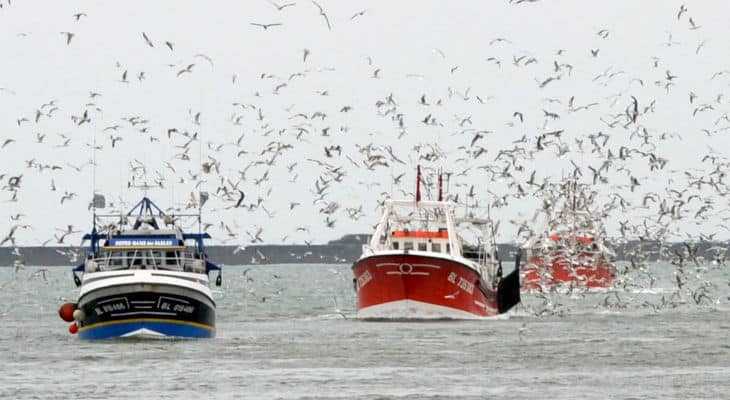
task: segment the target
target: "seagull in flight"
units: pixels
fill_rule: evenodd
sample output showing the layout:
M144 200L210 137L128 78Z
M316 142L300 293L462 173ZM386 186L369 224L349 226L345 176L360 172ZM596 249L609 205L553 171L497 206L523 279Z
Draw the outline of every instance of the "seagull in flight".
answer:
M211 66L212 67L214 66L213 61L210 56L207 55L202 53L197 53L199 54L195 54L194 57L199 57L205 59Z
M71 32L59 32L62 34L66 36L66 44L69 45L71 41L75 34Z
M343 312L342 312L337 303L336 297L333 296L332 299L333 299L334 307L334 311L340 315L346 320L348 319L345 313Z
M316 1L312 0L312 2L319 10L320 15L325 19L328 29L329 30L331 30L331 27L330 22L327 15L326 14L323 9Z
M234 207L235 208L241 207L243 203L243 201L245 197L245 193L239 189L238 191L240 195L239 198Z
M145 32L142 32L142 35L144 39L148 46L154 48L154 44L152 42L146 34Z
M686 12L687 10L686 6L683 4L682 4L677 14L677 19L679 20L681 18L682 14Z
M368 11L367 9L356 13L353 16L352 14L351 20L353 20L357 17L361 16L365 16L363 15Z
M279 26L283 24L279 23L271 23L267 24L255 23L252 22L251 25L262 27L264 30L268 30L268 28L275 26Z
M185 68L178 71L177 74L178 77L185 73L185 72L192 73L192 68L196 65L193 63L191 64L190 64Z
M280 11L287 7L294 6L297 4L295 3L290 3L278 4L272 1L269 1L269 3L276 7L277 10Z

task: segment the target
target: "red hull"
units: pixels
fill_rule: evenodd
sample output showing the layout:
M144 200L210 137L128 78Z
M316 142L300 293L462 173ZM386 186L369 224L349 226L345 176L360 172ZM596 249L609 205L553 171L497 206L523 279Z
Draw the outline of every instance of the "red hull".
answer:
M497 293L491 289L479 274L468 266L453 259L401 253L396 254L391 253L364 257L353 265L358 302L358 315L363 318L394 318L398 319L421 318L461 318L489 316L498 314Z
M580 255L572 261L564 255L558 253L553 255L547 260L540 256L531 257L528 263L523 267L521 279L523 290L536 290L543 286L561 286L566 284L575 283L577 287L598 288L608 288L613 286L616 274L615 265L602 258L594 261L588 259L589 255Z

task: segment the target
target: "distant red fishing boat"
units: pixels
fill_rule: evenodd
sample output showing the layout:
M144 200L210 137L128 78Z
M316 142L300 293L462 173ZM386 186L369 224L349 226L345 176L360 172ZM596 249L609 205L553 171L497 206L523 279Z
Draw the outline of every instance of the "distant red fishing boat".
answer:
M547 200L543 212L545 220L537 235L529 239L524 247L527 254L527 263L523 266L521 278L523 290L542 290L562 286L584 288L608 288L613 286L616 277L615 254L604 241L605 233L599 212L591 209L592 196L587 194L586 188L579 185L571 179L549 193L559 193L557 198Z
M496 254L493 240L489 240L490 221L486 219L456 217L457 203L443 200L443 178L439 173L439 200L420 200L420 168L418 168L416 200L385 200L383 214L369 243L363 246L363 255L353 264L354 284L358 301L358 317L365 319L413 319L470 318L490 316L506 312L520 301L519 267L504 278ZM480 230L479 241L473 245L467 244L461 235L467 225Z

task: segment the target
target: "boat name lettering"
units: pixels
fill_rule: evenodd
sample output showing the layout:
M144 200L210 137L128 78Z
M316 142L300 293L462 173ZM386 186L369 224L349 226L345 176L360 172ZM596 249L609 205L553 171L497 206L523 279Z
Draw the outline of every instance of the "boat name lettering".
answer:
M171 239L117 239L111 241L111 245L118 246L173 246L175 242Z
M458 287L464 290L470 294L473 294L474 286L474 284L468 281L462 277L459 277L459 280Z
M455 283L456 281L457 274L454 272L450 272L447 278L447 280L451 283Z
M372 276L368 270L367 270L357 278L357 283L358 289L362 288L363 287L369 282L372 280Z
M190 305L175 304L173 308L173 311L177 312L181 312L185 313L190 314L194 311L194 306Z
M123 302L116 302L112 303L109 303L97 306L93 309L97 315L102 315L106 313L113 312L123 311L127 310L127 305Z
M189 314L194 313L195 307L191 305L177 304L172 304L168 302L160 302L159 309L166 311L171 311L180 313L180 312Z

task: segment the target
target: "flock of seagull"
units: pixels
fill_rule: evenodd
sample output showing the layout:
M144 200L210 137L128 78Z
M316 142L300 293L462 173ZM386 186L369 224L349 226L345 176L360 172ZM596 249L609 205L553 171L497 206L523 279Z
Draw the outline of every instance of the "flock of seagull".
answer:
M531 235L532 217L552 185L569 175L592 187L593 202L611 230L606 234L617 242L686 241L686 253L660 255L677 266L677 291L689 290L687 298L715 304L711 283L701 273L716 264L724 265L727 238L729 157L720 146L709 146L700 154L683 154L681 161L672 153L701 141L727 143L730 126L725 93L730 71L721 67L702 79L707 87L691 88L685 83L711 47L689 6L661 13L672 32L645 57L642 69L602 64L616 31L608 27L596 28L583 50L573 48L537 49L506 36L493 37L479 46L483 59L476 67L451 58L447 48L433 48L429 55L435 73L421 70L403 72L368 54L357 62L359 72L345 74L339 67L317 63L321 52L314 43L291 56L296 62L251 76L228 72L208 52L192 51L181 40L156 34L152 27L133 36L140 58L170 59L166 66L102 59L116 71L101 90L89 84L85 101L68 100L45 92L32 109L18 116L4 115L0 152L6 160L9 154L38 146L59 156L43 158L28 150L22 163L4 162L0 176L0 196L7 219L0 246L79 244L82 221L61 221L53 232L31 224L26 200L37 195L52 200L60 215L90 208L85 181L96 175L98 192L106 192L108 210L124 211L134 200L126 193L141 185L164 194L176 192L171 214L202 208L208 220L203 228L224 243L319 243L336 231L368 231L377 220L381 201L389 197L414 197L415 165L424 166L426 194L436 191L432 172L443 166L449 173L447 198L472 209L489 209L521 236L501 232L499 240L521 242ZM123 90L141 92L152 80L185 83L217 76L237 93L224 101L224 121L204 107L192 105L176 115L176 123L167 123L129 102L120 113L108 104L124 102ZM298 9L312 20L314 27L333 35L346 24L368 24L371 16L388 10L355 9L334 15L324 3L311 0L286 3L269 2L276 19L253 18L247 23L252 35L265 42L269 34L286 32L291 12ZM528 82L537 108L503 99L499 93L469 82L466 70ZM12 87L12 78L3 77L0 105L38 96ZM718 256L704 261L690 254L694 242L711 242ZM62 31L57 45L68 49L81 44L82 32ZM639 244L627 269L647 271L647 258ZM694 128L684 132L666 128L666 116L690 120ZM69 26L86 24L94 14L76 10L68 13ZM125 154L123 183L106 173L120 169L107 161L120 159ZM696 57L688 69L670 64L678 54ZM371 91L341 88L343 82L358 80ZM511 7L539 6L540 1L509 1ZM622 304L618 294L606 297L606 306ZM18 5L3 0L0 17ZM15 41L29 40L35 32L15 33ZM688 288L690 263L694 267L695 287ZM211 133L212 127L226 126L225 133ZM679 300L666 298L661 307Z

